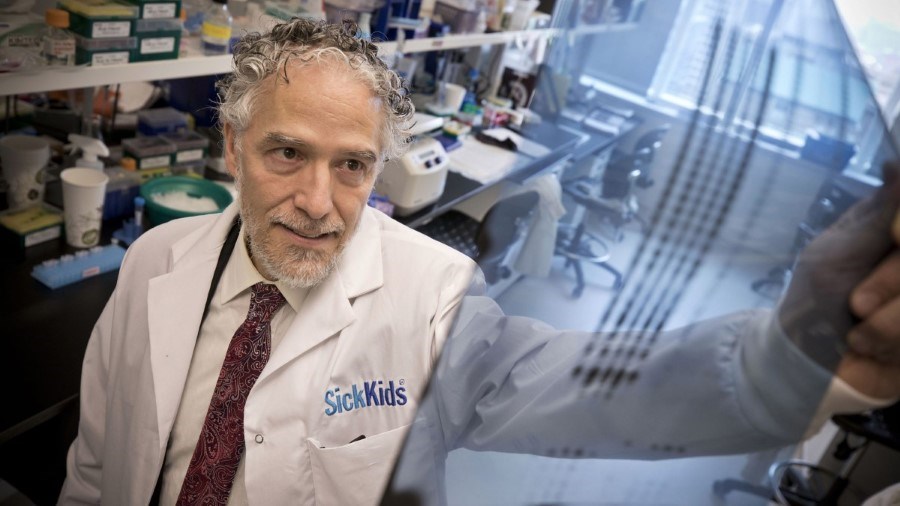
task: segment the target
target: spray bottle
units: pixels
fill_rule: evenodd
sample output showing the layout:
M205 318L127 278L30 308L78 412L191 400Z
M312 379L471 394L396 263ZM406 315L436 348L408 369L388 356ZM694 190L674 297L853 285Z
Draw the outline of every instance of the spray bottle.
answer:
M68 139L70 143L67 148L73 151L77 149L81 151L81 156L76 162L74 166L79 167L95 168L99 170L103 170L104 166L103 162L99 160L99 156L109 156L109 151L107 147L101 140L94 138L76 134L69 134Z

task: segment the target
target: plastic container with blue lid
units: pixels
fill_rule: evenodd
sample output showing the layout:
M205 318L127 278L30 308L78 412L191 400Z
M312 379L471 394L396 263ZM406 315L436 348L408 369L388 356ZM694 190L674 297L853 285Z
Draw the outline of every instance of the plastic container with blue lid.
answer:
M171 107L162 107L164 108L147 109L138 112L138 132L143 135L148 136L153 136L165 133L173 133L187 129L187 118L185 114Z
M205 166L209 143L209 139L205 136L193 131L182 131L180 132L161 134L160 137L176 146L176 150L173 156L172 165L198 164Z
M135 159L136 163L136 168L140 170L153 169L164 167L168 167L171 165L172 157L176 150L176 146L157 136L149 136L124 139L121 143L125 154Z

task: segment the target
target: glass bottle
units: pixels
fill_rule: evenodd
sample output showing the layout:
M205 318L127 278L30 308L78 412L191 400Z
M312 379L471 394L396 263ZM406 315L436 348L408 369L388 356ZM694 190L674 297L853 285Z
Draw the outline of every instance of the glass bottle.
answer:
M45 21L48 26L47 30L43 37L42 56L47 65L56 66L70 66L75 64L75 38L67 29L69 25L69 13L61 9L50 8L45 11Z
M227 0L213 0L212 6L205 12L201 32L201 43L204 54L211 55L227 54L230 50L230 42L233 25L233 18L227 6Z

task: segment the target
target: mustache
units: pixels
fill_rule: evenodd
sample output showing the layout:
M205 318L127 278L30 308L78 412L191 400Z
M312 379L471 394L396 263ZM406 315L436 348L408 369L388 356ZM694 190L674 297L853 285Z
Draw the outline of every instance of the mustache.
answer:
M296 214L278 213L269 218L270 223L282 226L299 235L310 237L314 237L329 234L334 234L341 235L345 230L345 224L339 219L330 219L315 220L302 213Z

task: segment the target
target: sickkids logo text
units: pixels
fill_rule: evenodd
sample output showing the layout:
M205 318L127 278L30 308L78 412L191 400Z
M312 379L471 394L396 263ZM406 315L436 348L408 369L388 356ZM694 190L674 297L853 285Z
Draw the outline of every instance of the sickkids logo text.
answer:
M404 379L400 379L395 383L394 379L386 382L382 380L364 381L362 385L354 384L342 391L340 387L336 387L325 392L324 399L326 405L325 412L327 416L373 406L402 406L407 404L407 392Z

